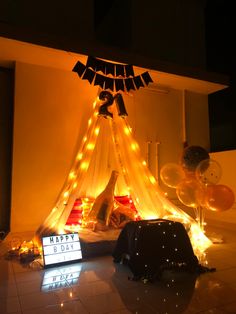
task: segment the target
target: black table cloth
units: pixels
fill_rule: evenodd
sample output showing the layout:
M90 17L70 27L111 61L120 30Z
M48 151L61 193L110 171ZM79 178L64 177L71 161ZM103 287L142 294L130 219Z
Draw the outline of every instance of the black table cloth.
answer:
M160 276L163 270L173 268L183 268L190 271L201 270L203 273L203 269L199 263L198 259L194 254L190 240L186 230L181 223L162 219L157 219L155 220L149 220L133 221L126 224L119 236L115 248L113 252L114 262L124 262L129 266L134 276L134 279L145 278L151 280Z

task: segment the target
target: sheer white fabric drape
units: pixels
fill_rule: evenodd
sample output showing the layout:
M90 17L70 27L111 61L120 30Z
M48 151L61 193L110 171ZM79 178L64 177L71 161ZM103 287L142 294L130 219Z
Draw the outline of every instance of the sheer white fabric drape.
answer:
M115 195L130 195L134 202L136 208L143 219L160 218L169 218L189 224L190 231L192 239L199 244L204 242L206 247L210 245L210 241L205 236L195 220L169 201L159 187L155 179L150 172L146 164L141 155L138 144L133 138L131 129L126 118L118 116L115 105L110 107L113 114L113 119L104 117L98 115L99 102L98 100L93 114L88 123L88 130L84 137L80 148L75 158L73 165L55 206L47 218L35 233L39 235L54 229L58 232L63 232L64 227L76 199L80 197L85 197L96 198L105 187L110 177L112 170L117 170L119 173L115 190Z

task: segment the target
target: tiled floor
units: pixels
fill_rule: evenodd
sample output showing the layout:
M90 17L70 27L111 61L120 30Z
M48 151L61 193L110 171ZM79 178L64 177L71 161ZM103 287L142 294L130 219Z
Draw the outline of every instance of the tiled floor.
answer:
M128 280L130 273L126 266L114 264L111 256L99 257L65 267L47 270L24 267L17 261L6 261L2 253L0 259L0 314L12 313L17 314L38 314L61 313L68 314L73 313L84 314L89 313L94 314L107 313L122 314L131 313L150 314L154 313L169 314L188 313L186 314L198 313L207 314L236 313L236 236L233 231L215 230L226 239L223 244L215 244L208 250L207 255L210 267L216 267L218 271L211 273L206 273L196 277L194 274L166 272L160 281L145 284L141 281L137 282ZM0 245L0 253L3 251L4 241ZM52 278L57 278L56 282L52 282Z

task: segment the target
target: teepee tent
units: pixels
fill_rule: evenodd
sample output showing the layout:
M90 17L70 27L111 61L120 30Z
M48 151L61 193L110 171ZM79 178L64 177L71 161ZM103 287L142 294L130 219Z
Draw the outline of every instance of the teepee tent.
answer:
M210 245L211 241L206 237L196 221L182 210L170 202L159 187L155 179L151 173L142 157L138 144L132 136L132 130L130 126L126 115L121 115L115 103L109 106L109 116L101 114L99 110L104 103L104 99L98 97L94 104L94 110L88 122L88 129L83 139L79 150L76 155L71 169L54 207L49 215L36 232L36 236L39 238L43 235L55 232L59 234L65 233L66 223L75 203L78 199L82 200L85 216L85 210L90 211L93 202L105 187L109 179L111 174L114 170L119 173L115 187L114 196L129 196L133 201L135 208L142 219L164 218L182 222L188 229L189 233L194 249L204 249Z

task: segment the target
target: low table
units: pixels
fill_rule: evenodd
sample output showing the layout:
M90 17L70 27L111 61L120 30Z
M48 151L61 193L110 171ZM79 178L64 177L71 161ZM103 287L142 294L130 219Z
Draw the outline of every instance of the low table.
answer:
M127 264L130 268L134 276L133 279L145 278L151 280L158 278L165 269L183 269L190 271L195 271L201 268L198 259L195 255L187 232L181 223L162 219L157 219L153 220L148 220L134 221L127 223L119 235L115 248L113 252L114 262L122 262Z

